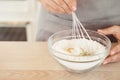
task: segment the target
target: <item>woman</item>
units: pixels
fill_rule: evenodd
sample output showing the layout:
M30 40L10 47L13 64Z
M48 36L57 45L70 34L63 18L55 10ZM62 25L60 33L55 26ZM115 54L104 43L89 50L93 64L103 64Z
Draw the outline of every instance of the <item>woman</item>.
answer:
M120 25L120 8L119 10L120 4L120 0L96 0L98 1L94 0L40 0L43 6L41 10L40 17L40 25L37 37L37 40L42 41L46 41L50 35L51 35L56 32L61 30L70 29L72 24L72 19L71 14L74 10L75 11L78 17L83 24L87 29L98 30L98 31L107 35L108 35L112 34L118 41L118 45L111 49L110 56L107 58L106 59L103 64L107 64L107 63L120 61L120 42L119 44L120 38L120 26L112 26L115 25Z

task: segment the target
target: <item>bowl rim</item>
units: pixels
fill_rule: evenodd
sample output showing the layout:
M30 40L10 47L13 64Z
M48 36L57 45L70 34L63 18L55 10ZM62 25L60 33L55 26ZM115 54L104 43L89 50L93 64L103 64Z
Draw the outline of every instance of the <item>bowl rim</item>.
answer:
M59 31L51 35L48 39L48 45L49 49L50 49L58 53L61 53L62 55L69 56L77 58L85 58L92 57L100 55L101 54L95 54L91 56L82 56L68 55L63 53L56 50L52 47L52 44L50 40L51 40L53 36L62 32L71 31L73 30L71 29L67 29L69 30L65 30ZM91 30L87 29L86 28L87 32L91 31L90 32L96 33L104 37L106 38L104 39L106 39L108 43L107 47L110 52L111 44L111 42L109 38L105 35L96 31ZM108 56L109 53L107 53L105 57ZM72 37L72 36L71 35L71 37Z

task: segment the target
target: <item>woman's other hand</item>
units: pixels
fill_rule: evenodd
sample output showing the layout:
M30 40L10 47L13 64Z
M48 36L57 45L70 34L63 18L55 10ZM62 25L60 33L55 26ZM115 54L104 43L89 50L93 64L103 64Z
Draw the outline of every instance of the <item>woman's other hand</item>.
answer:
M62 14L66 13L70 13L68 14L73 13L71 12L76 10L77 0L39 0L43 5L46 9L46 10L50 12Z
M104 64L115 62L119 62L120 60L120 26L113 26L105 29L101 29L97 31L106 35L108 35L112 34L118 41L117 45L111 49L109 56L107 57L103 63Z

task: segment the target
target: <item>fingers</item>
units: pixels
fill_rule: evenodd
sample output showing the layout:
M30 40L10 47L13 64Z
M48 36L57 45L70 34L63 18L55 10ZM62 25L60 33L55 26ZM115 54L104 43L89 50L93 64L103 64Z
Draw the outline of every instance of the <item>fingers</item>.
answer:
M63 8L65 12L70 14L71 13L75 10L76 10L76 0L52 0L55 1L56 4Z
M110 51L110 54L111 56L116 54L119 53L120 53L120 44L116 46Z
M120 40L120 26L113 26L108 28L102 29L100 29L97 31L106 35L110 35L111 34L119 40Z
M64 0L52 0L66 12L64 13L71 13L71 11L67 4L67 2L66 4Z
M48 2L47 1L44 5L43 3L44 6L47 10L48 11L50 12L62 14L65 13L64 9L62 8L54 2L52 1Z
M120 33L120 26L111 26L113 27L109 27L104 29L99 29L98 32L108 35L111 34Z
M117 62L120 61L120 44L119 44L113 48L110 52L110 55L105 59L106 60L102 63L105 64L113 62Z
M77 0L40 0L41 2L48 11L55 13L61 13L59 14L69 13L69 14L76 10L76 8Z
M113 62L117 62L120 61L120 43L118 43L118 45L113 48L110 52L110 55L105 59L106 60L102 63L105 64ZM98 32L102 33L106 35L112 34L114 36L118 39L119 42L120 40L120 26L114 26L107 28L98 30Z
M103 63L104 64L112 63L115 62L119 62L120 60L120 53L119 53L117 54L116 54L112 56L109 56L108 59L107 57Z

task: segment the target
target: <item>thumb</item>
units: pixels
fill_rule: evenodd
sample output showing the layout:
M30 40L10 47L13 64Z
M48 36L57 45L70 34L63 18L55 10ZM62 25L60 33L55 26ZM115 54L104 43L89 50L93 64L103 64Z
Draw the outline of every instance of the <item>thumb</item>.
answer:
M116 54L120 52L120 44L116 46L110 51L110 55L112 55Z
M72 10L75 11L76 11L77 7L77 0L73 0L72 5Z
M77 0L64 0L67 4L69 7L71 11L76 11L77 7Z
M114 27L111 27L103 29L98 29L98 32L102 33L106 35L115 34L116 33L116 29Z

